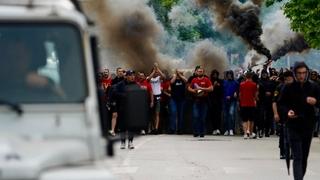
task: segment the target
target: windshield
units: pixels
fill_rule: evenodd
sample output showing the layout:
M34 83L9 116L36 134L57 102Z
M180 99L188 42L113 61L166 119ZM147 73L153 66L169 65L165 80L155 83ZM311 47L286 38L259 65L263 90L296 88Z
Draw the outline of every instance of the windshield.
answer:
M75 26L68 24L48 24L37 23L33 24L27 23L16 24L8 23L0 23L0 83L0 99L12 102L21 103L71 103L84 101L87 94L81 34Z

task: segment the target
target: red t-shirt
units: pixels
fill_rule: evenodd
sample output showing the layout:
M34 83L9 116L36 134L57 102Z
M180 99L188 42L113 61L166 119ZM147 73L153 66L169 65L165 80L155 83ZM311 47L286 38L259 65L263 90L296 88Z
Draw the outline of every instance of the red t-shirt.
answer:
M146 89L149 94L152 94L152 89L151 84L146 80L142 80L144 81L137 81L137 83L141 88Z
M249 80L242 82L240 85L240 97L239 95L240 103L240 107L256 107L256 94L258 90L257 88L257 84L252 81L247 81Z
M104 88L107 87L105 88L109 88L111 85L112 79L110 78L102 78L101 83Z
M208 79L210 78L205 77L201 78L197 77L195 78L193 78L190 85L191 85L192 88L196 88L198 86L203 88L207 88L211 86L212 86L212 84L210 80ZM202 97L204 97L208 96L208 92L204 92L203 95L199 95Z
M165 91L170 94L169 89L171 82L170 84L170 80L163 80L165 81L161 82L161 91L162 91L161 96L161 100L162 102L166 102L171 98L166 94L163 92Z

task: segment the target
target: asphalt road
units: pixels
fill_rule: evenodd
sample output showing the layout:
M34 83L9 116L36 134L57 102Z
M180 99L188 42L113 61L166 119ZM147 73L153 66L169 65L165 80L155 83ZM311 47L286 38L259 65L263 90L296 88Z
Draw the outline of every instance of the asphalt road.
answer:
M134 142L135 146L134 150L125 149L120 151L120 144L116 144L115 148L116 152L115 157L105 159L100 165L112 172L119 180L217 180L292 180L294 176L288 176L286 168L285 161L279 159L278 139L276 136L269 138L255 139L245 140L239 136L230 137L218 136L207 136L204 138L194 138L190 135L149 135L136 138ZM311 149L311 153L309 159L308 170L304 180L320 180L320 140L314 137Z

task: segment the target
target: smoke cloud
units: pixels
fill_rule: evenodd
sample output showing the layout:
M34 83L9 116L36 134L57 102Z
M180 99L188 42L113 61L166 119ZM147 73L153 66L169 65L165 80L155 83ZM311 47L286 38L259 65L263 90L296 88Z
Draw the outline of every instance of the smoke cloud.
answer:
M290 22L288 18L286 18L282 10L278 10L278 11L272 13L266 20L266 25L264 25L263 30L263 34L261 37L263 43L271 50L272 54L272 60L275 61L284 56L288 53L293 52L302 52L309 49L309 47L302 35L297 34L299 33L293 32L290 28Z
M158 60L158 52L155 43L162 31L162 28L156 20L156 18L152 10L147 5L145 1L137 0L119 0L115 1L107 0L95 0L86 3L85 5L88 10L96 12L95 13L96 18L100 25L100 30L102 34L103 44L103 48L106 48L111 54L113 64L116 63L127 68L131 68L137 70L149 71Z
M260 7L261 7L264 1L265 0L251 0L253 4L258 5Z
M231 0L197 0L200 5L205 7L209 7L209 9L213 11L215 21L220 28L226 28L231 30L235 34L241 37L248 45L259 53L265 55L269 59L271 59L271 55L269 50L262 44L260 37L262 33L261 23L259 22L260 7L262 3L260 0L255 0L252 2L247 2L243 4L239 3L239 1Z
M171 25L175 28L179 27L180 26L192 26L197 24L197 20L190 12L191 9L194 5L195 7L194 2L189 0L190 1L185 1L183 2L179 5L173 6L169 14L168 13L169 18L171 21Z
M228 60L226 52L222 49L217 47L213 43L208 40L204 40L196 44L195 48L189 53L188 62L190 62L190 66L193 68L198 65L199 65L203 66L206 71L207 72L208 72L214 69L218 70L219 72L223 72L227 69L228 65Z
M256 69L263 68L263 66L267 59L266 58L266 57L258 53L254 50L250 50L250 52L249 50L245 57L245 60L243 64L243 68L246 69L250 68L254 70Z
M272 60L275 61L279 59L283 56L291 52L298 52L300 53L304 51L305 50L310 49L309 45L306 42L302 35L298 35L292 39L288 40L289 41L284 41L284 45L282 46L274 52L272 56Z

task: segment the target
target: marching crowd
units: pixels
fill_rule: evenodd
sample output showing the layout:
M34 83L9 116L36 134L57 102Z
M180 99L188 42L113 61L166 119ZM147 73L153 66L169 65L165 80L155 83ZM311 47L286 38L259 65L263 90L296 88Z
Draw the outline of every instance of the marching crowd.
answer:
M232 136L237 133L242 134L244 139L251 139L267 137L274 134L279 136L280 159L284 159L289 157L294 159L294 173L295 179L303 179L306 169L308 156L312 138L318 136L320 115L319 111L320 103L320 75L315 70L310 70L304 62L296 62L292 69L285 69L265 68L255 71L249 70L235 77L233 70L223 72L223 78L219 71L213 69L207 76L202 66L196 66L191 77L186 77L183 71L177 69L170 75L167 71L161 70L156 63L150 74L117 68L115 78L111 75L108 69L104 69L99 74L99 88L104 94L103 98L106 109L111 118L109 134L113 136L120 131L121 139L121 149L125 149L125 134L117 124L119 104L113 96L115 89L131 84L138 86L148 92L148 102L150 118L149 125L145 129L141 130L141 134L157 134L161 133L176 134L188 133L186 127L190 120L193 136L202 138L207 134ZM133 134L129 130L128 135L129 142L128 148L133 149ZM211 127L207 126L210 121Z
M113 86L126 79L127 76L134 75L134 82L148 91L150 108L150 122L148 127L140 132L143 134L157 134L162 133L175 134L173 133L182 134L187 132L184 129L187 124L186 119L188 119L186 111L188 102L192 101L192 128L194 137L207 135L206 121L211 121L212 135L220 135L220 134L233 136L236 132L244 134L244 138L268 137L276 133L280 133L279 128L283 120L276 111L275 104L280 93L283 84L294 81L293 71L280 69L279 71L273 68L258 70L256 72L248 71L236 78L232 70L224 72L224 77L220 79L220 73L216 70L211 70L209 77L205 74L204 70L201 66L197 66L192 76L186 77L183 72L176 69L172 75L162 72L159 67L155 67L149 75L142 72L135 72L131 70L126 71L120 67L116 69L116 74L113 78L108 69L104 69L99 74L99 83L100 87L105 93L104 100L109 112L112 116L110 124L110 129L109 133L114 136L117 130L117 107L116 102L110 102L110 91ZM310 76L309 80L320 85L320 75L315 71L310 71ZM318 110L316 111L317 123L314 129L314 136L318 136L319 129ZM160 114L163 110L166 117L162 118ZM242 128L238 126L240 122L244 122ZM245 82L249 80L253 83Z

